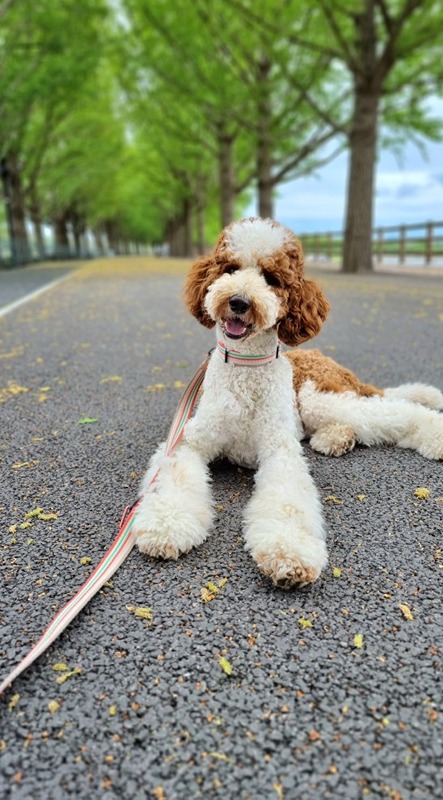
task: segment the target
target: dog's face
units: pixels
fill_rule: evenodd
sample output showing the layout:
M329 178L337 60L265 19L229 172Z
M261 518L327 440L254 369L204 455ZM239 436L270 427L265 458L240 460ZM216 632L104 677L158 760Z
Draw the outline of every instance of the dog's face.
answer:
M305 279L302 248L294 233L269 219L249 218L232 224L223 230L210 254L202 258L193 265L185 283L185 299L189 310L202 324L209 328L218 323L226 338L241 341L267 330L277 328L279 337L285 344L294 346L317 335L329 309L329 305L315 282Z

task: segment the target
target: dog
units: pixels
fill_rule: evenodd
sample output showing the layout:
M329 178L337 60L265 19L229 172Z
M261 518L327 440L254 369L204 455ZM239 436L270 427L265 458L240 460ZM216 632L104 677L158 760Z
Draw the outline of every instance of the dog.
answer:
M352 372L315 350L295 350L281 354L281 343L294 347L318 335L330 307L317 283L305 277L303 251L299 241L291 231L270 219L247 218L224 228L211 252L193 264L185 282L184 296L188 309L203 326L216 329L217 345L210 356L196 413L187 423L180 445L168 456L162 443L153 458L141 488L141 499L132 528L140 551L150 556L174 559L206 540L213 519L208 464L219 457L226 457L238 465L255 469L255 490L246 508L244 518L245 545L261 572L279 587L303 586L316 580L328 561L320 499L303 455L301 440L308 437L313 450L336 457L350 451L358 443L365 445L386 443L416 450L428 459L443 459L443 449L443 395L438 389L419 383L384 390L362 382Z

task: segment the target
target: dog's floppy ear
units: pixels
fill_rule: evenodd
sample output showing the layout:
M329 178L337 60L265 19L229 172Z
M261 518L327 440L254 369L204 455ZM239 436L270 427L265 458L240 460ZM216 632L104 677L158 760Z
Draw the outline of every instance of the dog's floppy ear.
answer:
M291 288L288 304L288 314L279 322L278 335L282 342L289 346L295 346L316 336L319 332L330 308L329 304L316 282L302 277L300 281L296 281Z
M201 258L193 264L186 278L184 288L184 298L188 309L193 316L203 325L208 328L214 327L215 323L207 313L204 304L204 300L209 287L214 279L214 273L216 267L212 253Z

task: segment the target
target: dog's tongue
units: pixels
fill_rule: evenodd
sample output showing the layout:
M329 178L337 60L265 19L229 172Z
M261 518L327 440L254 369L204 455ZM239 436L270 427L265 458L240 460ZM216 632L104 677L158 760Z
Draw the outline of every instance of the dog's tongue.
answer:
M238 319L228 319L225 324L226 330L229 334L236 336L242 336L246 331L246 326Z

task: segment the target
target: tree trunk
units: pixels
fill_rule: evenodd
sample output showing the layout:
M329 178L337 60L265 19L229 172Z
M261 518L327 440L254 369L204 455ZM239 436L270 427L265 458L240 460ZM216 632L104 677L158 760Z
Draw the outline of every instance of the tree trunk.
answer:
M345 234L342 271L348 273L372 271L372 246L373 204L376 158L379 96L362 91L356 93L354 116L350 139L350 162L348 180Z
M193 217L192 210L192 202L188 197L184 202L183 212L184 226L184 251L182 255L188 257L193 257L193 230L192 221Z
M54 222L55 242L55 252L54 254L57 259L63 259L68 258L71 256L69 239L67 227L68 217L65 211L55 217L53 221Z
M35 186L31 186L29 192L29 197L30 201L29 208L29 212L34 229L35 241L37 248L37 256L42 262L46 257L45 241L43 235L43 230L42 219L40 211L40 205L36 188Z
M233 148L235 137L227 133L221 125L218 136L218 141L219 151L218 155L219 175L220 205L221 223L222 229L232 222L234 218L235 200L235 185L233 159Z
M270 128L270 122L272 113L270 92L268 80L272 64L264 54L260 59L257 68L257 81L258 101L257 105L258 119L257 162L258 197L258 207L259 215L263 218L272 218L274 210L273 203L272 160L272 134Z
M11 260L13 265L25 264L31 260L31 256L25 218L25 205L18 156L14 153L10 153L2 159L2 172L3 186L10 238Z

